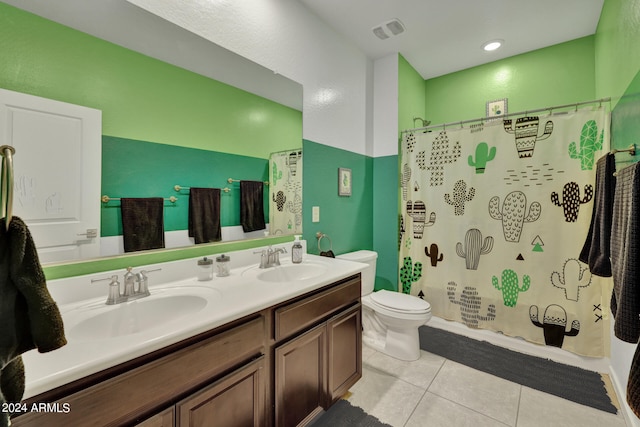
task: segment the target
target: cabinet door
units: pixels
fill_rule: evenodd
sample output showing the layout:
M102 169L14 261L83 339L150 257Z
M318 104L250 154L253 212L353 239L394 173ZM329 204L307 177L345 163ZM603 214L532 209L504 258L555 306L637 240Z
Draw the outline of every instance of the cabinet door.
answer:
M361 315L361 305L359 304L327 321L328 375L328 394L331 404L346 393L362 376L362 338Z
M242 427L257 426L265 426L265 390L264 355L244 367L237 370L202 390L180 402L176 406L176 426L181 427L230 427L235 426Z
M275 422L277 427L286 427L304 425L322 411L322 409L326 404L326 384L325 380L326 364L326 325L323 324L276 348L275 353Z
M175 425L174 421L175 413L174 407L172 407L140 423L136 424L136 427L174 427Z

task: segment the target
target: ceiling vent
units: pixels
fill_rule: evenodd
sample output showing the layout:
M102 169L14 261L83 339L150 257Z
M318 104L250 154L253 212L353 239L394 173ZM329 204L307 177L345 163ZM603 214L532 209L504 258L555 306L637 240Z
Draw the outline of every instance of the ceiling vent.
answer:
M405 28L401 21L397 19L393 19L389 21L381 24L377 26L372 29L373 33L381 40L387 39L393 36L399 35L405 31Z

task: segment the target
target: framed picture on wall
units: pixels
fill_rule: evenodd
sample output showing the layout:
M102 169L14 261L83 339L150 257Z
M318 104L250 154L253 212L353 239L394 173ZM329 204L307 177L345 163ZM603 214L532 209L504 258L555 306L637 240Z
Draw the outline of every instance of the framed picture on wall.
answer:
M506 115L508 112L508 98L498 99L499 100L488 101L486 104L486 118L492 118Z
M343 168L338 168L338 196L351 196L352 192L352 173L351 169Z

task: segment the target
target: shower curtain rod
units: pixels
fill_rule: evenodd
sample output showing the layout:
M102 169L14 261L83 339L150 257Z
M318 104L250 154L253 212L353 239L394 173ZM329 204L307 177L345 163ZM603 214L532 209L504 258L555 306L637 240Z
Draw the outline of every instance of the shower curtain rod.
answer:
M468 123L488 121L507 118L507 117L539 112L544 111L549 111L551 112L555 109L561 109L573 107L577 107L583 105L593 104L597 103L610 102L612 98L609 97L591 101L587 101L569 104L524 111L497 116L489 118L488 117L452 122L411 129L404 130L400 133L404 133L418 131L424 131L436 128L445 128L448 126L459 125L461 126Z

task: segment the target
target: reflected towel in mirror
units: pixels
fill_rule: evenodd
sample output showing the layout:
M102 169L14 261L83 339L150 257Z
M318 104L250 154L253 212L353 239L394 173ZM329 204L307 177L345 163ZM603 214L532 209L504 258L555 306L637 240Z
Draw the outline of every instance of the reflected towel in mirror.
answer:
M124 251L128 252L152 249L165 248L164 233L164 202L163 198L121 198L121 206L123 233Z
M265 229L266 227L264 216L263 181L240 181L240 212L241 222L244 232L248 232Z
M220 208L220 202L221 190L214 188L198 188L190 187L188 227L188 236L194 238L196 244L220 241L221 237Z

